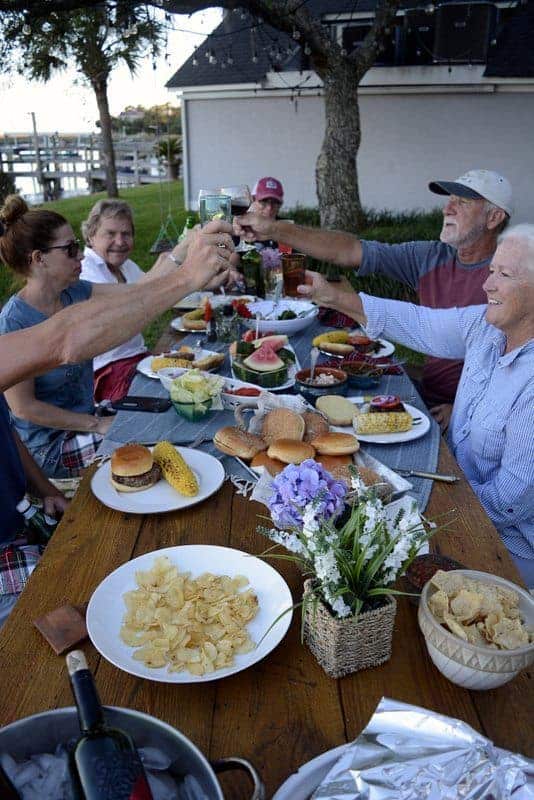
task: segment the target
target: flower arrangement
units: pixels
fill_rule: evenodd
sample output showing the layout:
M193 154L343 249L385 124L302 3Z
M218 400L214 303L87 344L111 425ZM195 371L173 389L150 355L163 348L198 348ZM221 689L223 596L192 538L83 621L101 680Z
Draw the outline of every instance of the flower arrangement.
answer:
M262 263L263 269L266 270L281 269L281 254L279 250L274 248L268 247L264 247L260 252Z
M297 466L289 465L274 480L273 493L267 502L275 528L259 528L262 533L291 552L291 556L275 556L297 561L312 579L312 600L324 602L334 617L345 618L379 606L387 595L398 593L390 586L407 568L424 542L431 536L435 529L421 518L414 503L410 509L402 508L392 513L360 479L356 470L351 470L352 494L357 494L357 500L350 509L345 507L348 491L344 483L338 482L316 462L310 459Z

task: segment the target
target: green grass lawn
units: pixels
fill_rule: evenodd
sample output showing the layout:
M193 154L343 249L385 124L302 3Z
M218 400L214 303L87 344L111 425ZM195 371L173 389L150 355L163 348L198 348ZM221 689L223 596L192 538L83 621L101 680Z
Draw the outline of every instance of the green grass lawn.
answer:
M183 207L183 182L175 181L120 190L120 197L128 202L133 209L136 233L134 250L131 257L145 270L151 267L156 257L150 250L169 214L178 231L182 230L189 211ZM399 215L386 212L369 212L366 217L366 224L361 233L362 238L373 239L386 242L400 242L414 240L430 240L438 237L441 224L441 216L439 212ZM46 208L53 209L64 215L72 225L75 232L81 238L80 226L96 201L105 197L105 192L61 200L46 204ZM401 283L377 276L372 278L354 279L354 285L365 291L383 296L406 299L414 298ZM148 326L143 332L148 346L153 346L173 316L172 309ZM319 225L318 209L296 207L286 211L284 215L306 225ZM2 265L0 269L0 305L20 286L9 269ZM407 357L411 363L420 364L423 356L398 348L400 357ZM329 272L328 266L314 262L313 266Z

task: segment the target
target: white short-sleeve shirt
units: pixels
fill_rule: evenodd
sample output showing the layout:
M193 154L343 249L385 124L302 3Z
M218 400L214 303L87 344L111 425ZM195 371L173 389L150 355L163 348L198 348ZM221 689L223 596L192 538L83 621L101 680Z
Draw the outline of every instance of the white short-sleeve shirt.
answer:
M119 282L117 278L110 270L103 259L93 250L89 247L85 247L82 262L81 278L94 283L102 283L115 284ZM95 371L112 362L133 356L146 351L144 340L140 333L122 344L94 358L94 367ZM128 258L121 267L121 271L127 283L135 283L145 274L138 265Z

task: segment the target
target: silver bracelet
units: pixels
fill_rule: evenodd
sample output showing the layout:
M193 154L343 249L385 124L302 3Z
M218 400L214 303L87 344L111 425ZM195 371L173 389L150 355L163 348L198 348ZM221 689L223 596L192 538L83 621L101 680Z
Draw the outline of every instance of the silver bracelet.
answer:
M167 259L168 258L178 267L182 265L182 262L171 252L166 254Z

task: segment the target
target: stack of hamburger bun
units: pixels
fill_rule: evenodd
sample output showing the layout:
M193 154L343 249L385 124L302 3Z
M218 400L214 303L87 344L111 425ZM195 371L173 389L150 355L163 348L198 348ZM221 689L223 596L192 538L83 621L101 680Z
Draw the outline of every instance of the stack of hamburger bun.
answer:
M335 469L346 483L350 485L350 474L347 467L352 461L352 456L359 448L359 442L353 434L330 432L328 423L321 414L311 411L300 414L285 408L278 408L267 413L262 422L261 435L252 434L230 426L220 429L214 437L214 443L220 451L250 461L253 468L262 467L274 476L280 472L288 464L299 464L307 459L325 460L324 467L330 472Z

